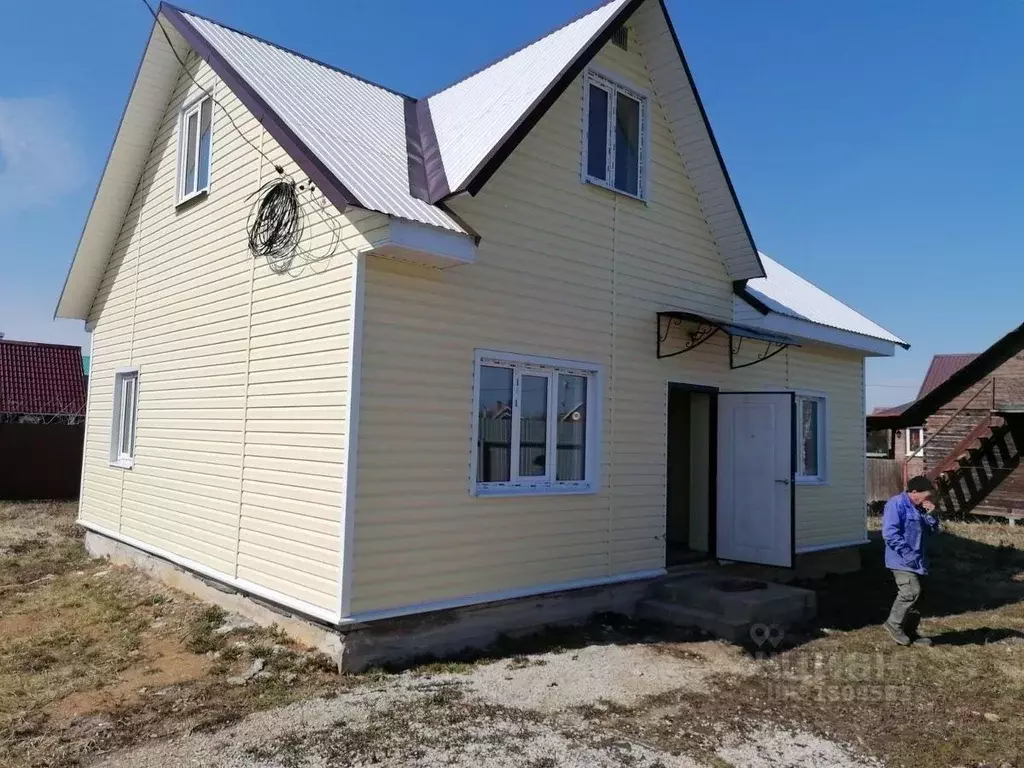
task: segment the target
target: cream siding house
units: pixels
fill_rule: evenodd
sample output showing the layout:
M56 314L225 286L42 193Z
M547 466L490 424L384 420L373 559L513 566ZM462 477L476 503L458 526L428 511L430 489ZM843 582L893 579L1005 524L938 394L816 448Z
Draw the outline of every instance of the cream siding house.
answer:
M613 0L450 88L419 101L163 4L56 313L85 320L93 338L80 522L94 535L116 540L313 619L336 626L593 585L652 578L700 556L792 567L807 553L855 547L864 541L864 358L892 353L903 342L755 249L663 5L655 0ZM305 227L299 246L281 262L252 256L248 238L265 183L294 178Z

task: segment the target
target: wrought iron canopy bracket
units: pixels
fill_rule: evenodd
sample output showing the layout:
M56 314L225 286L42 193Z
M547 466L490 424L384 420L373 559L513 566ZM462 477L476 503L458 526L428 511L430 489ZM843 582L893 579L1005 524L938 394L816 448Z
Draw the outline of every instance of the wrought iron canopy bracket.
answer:
M702 318L682 315L678 313L658 313L657 338L657 359L663 359L673 357L691 351L705 342L721 330L718 326L711 324ZM681 327L684 322L692 322L697 324L697 329L689 335L689 339L680 350L666 351L665 344L673 327Z
M729 337L729 365L732 370L748 367L773 357L791 346L799 346L794 339L785 335L711 319L695 314L678 312L659 312L657 318L657 358L662 359L681 355L698 347L720 331ZM681 327L684 322L697 326L695 330L687 334L687 340L680 348L669 351L665 347L673 327ZM757 344L765 344L764 349L751 361L743 363L735 362L744 340Z
M743 339L742 337L730 337L731 341L729 351L729 361L730 369L735 370L750 367L773 357L788 348L791 345L784 343L778 343L773 341L757 342L766 344L763 351L759 352L754 360L743 363L736 363L735 359L739 352Z

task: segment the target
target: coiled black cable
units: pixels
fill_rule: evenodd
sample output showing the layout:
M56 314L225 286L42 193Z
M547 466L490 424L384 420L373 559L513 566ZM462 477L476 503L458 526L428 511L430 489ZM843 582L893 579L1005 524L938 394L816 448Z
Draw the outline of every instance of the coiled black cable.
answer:
M270 180L249 197L257 199L250 212L247 227L249 249L254 258L264 257L274 272L286 272L291 265L304 232L304 221L297 187L294 180L286 177Z

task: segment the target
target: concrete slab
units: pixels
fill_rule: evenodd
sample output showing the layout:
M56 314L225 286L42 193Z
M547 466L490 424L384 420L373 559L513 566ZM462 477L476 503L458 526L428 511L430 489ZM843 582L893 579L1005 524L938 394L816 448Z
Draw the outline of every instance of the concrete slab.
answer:
M652 586L646 599L639 604L638 613L643 617L680 625L696 626L712 634L734 642L764 641L766 631L771 631L771 637L780 637L786 629L809 622L816 615L816 596L813 591L764 581L731 577L719 571L712 570L666 579Z

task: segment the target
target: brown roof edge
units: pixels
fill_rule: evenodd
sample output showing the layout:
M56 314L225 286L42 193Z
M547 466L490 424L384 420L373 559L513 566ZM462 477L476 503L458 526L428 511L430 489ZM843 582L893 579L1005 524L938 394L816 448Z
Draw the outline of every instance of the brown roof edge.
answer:
M899 414L880 416L867 415L867 428L872 429L890 429L923 424L927 418L968 388L982 379L1024 348L1024 323L1009 332L925 395L917 399Z
M953 375L977 357L979 353L970 353L968 354L938 354L933 357L917 395L918 399L922 398Z

